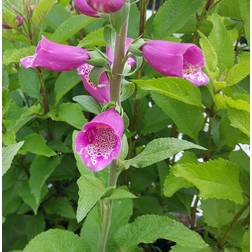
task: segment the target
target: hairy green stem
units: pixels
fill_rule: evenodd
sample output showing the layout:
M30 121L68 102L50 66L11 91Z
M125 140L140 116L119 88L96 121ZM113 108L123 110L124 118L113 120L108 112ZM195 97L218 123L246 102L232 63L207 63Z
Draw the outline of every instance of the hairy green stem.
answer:
M116 34L115 47L114 56L114 60L112 68L112 75L110 85L110 92L111 100L120 105L120 97L121 87L122 75L124 67L125 47L125 42L127 37L128 23L128 16L126 22L121 28L120 32ZM104 200L102 203L102 222L101 241L99 247L99 252L106 252L106 248L110 229L111 224L112 210L113 200ZM111 165L110 175L108 183L110 187L116 187L118 175L117 170L118 165L117 160L114 160Z

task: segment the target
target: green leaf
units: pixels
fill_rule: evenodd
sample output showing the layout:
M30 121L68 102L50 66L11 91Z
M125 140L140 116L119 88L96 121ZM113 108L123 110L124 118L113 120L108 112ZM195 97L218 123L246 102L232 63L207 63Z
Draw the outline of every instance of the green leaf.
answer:
M19 84L23 92L27 94L29 96L34 98L39 99L40 95L40 82L38 76L34 70L32 69L26 69L22 67L20 69L19 67L18 76Z
M64 42L71 38L78 32L82 29L84 28L95 21L97 19L83 15L72 15L59 26L56 30L51 37L52 40L58 42Z
M173 121L181 132L186 134L192 138L196 141L197 141L199 132L203 128L204 122L203 112L201 108L183 103L183 102L178 101L162 95L157 94L153 91L152 96L152 97L156 104L161 108L163 112L169 116Z
M83 175L78 179L77 183L79 187L79 196L77 212L77 220L78 222L82 221L83 217L84 219L88 213L95 205L105 192L106 190L103 184L98 178L86 175L86 176Z
M51 229L38 235L32 240L28 243L28 245L24 248L23 252L46 252L44 251L51 252L67 251L76 252L81 252L79 251L85 252L86 250L85 244L83 242L78 235L75 234L69 231L57 229Z
M189 252L212 252L211 248L209 247L208 247L201 249L196 248L192 248L185 246L187 247L177 245L173 245L170 251L171 252L186 252L184 251Z
M213 75L214 72L218 71L217 67L218 61L216 52L213 46L209 40L204 34L199 31L197 32L199 33L201 38L200 39L200 45L203 51L205 59L207 72L211 75Z
M26 47L15 49L8 49L3 52L3 63L4 65L8 65L12 63L19 63L20 59L29 55L30 55L34 54L35 48L34 46L28 46L30 47Z
M147 243L151 243L158 239L165 239L173 241L178 245L200 249L201 248L207 247L207 245L200 236L200 235L193 231L189 229L181 223L177 221L166 216L150 215L144 215L139 217L132 223L128 224L124 226L119 229L115 236L115 241L118 245L119 251L132 251L140 242Z
M114 188L108 197L106 197L106 193L105 192L105 197L103 198L107 199L111 199L115 200L119 199L136 198L136 196L134 194L123 188L115 188L115 190Z
M245 0L243 1L238 1L239 3L239 7L241 14L241 15L243 22L246 38L248 41L248 45L250 42L250 2L249 0Z
M81 47L87 48L102 47L106 46L106 43L104 37L104 27L100 28L87 34L79 43L78 46Z
M25 142L21 150L24 152L30 152L39 155L49 157L56 155L56 153L50 148L48 146L46 143L46 142L42 136L36 133L32 133L24 138Z
M226 225L232 221L236 212L237 208L235 204L233 202L226 200L207 199L209 200L203 200L202 203L202 209L204 213L203 217L208 226L217 228L221 228L221 227Z
M227 86L231 86L236 84L240 82L242 80L248 75L249 75L250 71L250 62L248 61L243 61L239 63L234 65L228 72L226 79Z
M44 207L47 214L58 215L62 217L71 219L75 219L75 213L72 206L70 202L67 198L63 197L52 197L54 198L50 198L43 206Z
M249 252L250 250L250 231L248 230L246 230L243 236L242 247L242 252Z
M62 121L67 123L78 129L81 129L82 127L86 122L86 120L84 116L81 108L79 104L71 103L62 103L50 114L51 118L56 121Z
M84 95L79 95L81 96L77 96L73 97L73 100L81 105L85 111L90 112L95 114L99 114L101 112L101 108L100 104L96 102L96 101L92 96Z
M222 21L220 16L216 15L218 14L213 14L213 15L209 17L209 19L213 24L213 28L209 36L209 39L215 50L217 54L218 60L218 65L221 71L224 71L227 67L228 69L232 67L234 63L234 50L231 38Z
M34 11L32 16L32 20L33 24L38 25L41 23L41 22L46 16L49 12L53 6L57 1L53 0L40 0L38 5L36 7Z
M190 182L199 189L200 193L200 197L204 199L212 198L219 199L227 199L235 202L239 204L243 203L242 190L239 181L239 167L235 164L229 161L221 159L216 160L212 160L206 163L198 164L184 163L186 164L177 164L174 168L173 174L178 177L181 177L185 179Z
M164 77L160 78L147 80L134 80L134 81L141 89L149 91L155 91L155 92L166 96L171 98L182 102L187 104L196 106L200 107L202 106L201 101L201 97L199 89L193 85L188 81L180 78L172 77Z
M133 166L137 168L143 168L145 167L169 158L181 151L193 148L202 150L206 149L202 147L193 143L187 141L174 138L159 138L154 140L147 144L146 148L139 154L135 157L129 160L125 160L124 163L127 166Z
M29 185L32 193L35 198L37 204L40 201L42 188L46 181L55 169L59 164L60 163L60 159L58 157L48 158L40 156L36 156L32 162L30 170L31 175L29 181Z
M135 87L134 83L126 83L128 84L123 84L121 87L121 91L120 98L121 102L125 101L126 100L133 95L135 91Z
M153 25L153 33L155 38L161 38L161 39L176 32L183 27L186 23L191 17L193 15L194 15L203 2L202 0L193 0L195 1L187 0L180 1L174 0L169 0L164 3L159 9L157 14L154 18Z
M55 87L54 89L56 98L56 104L60 101L62 97L78 84L80 82L80 78L76 72L77 71L72 71L70 72L64 72L60 74L55 83Z
M13 159L17 153L24 143L24 141L23 141L3 147L2 152L2 160L3 170L2 175L3 175L8 171L11 166Z

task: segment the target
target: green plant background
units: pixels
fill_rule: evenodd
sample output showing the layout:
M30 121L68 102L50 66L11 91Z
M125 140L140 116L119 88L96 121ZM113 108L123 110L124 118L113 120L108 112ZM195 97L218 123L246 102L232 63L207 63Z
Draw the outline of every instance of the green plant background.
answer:
M113 214L107 250L125 252L146 251L198 252L217 251L234 252L238 251L249 252L249 157L245 148L249 141L249 0L172 0L160 1L161 6L145 23L145 38L195 43L201 47L205 55L206 63L205 70L210 78L210 84L199 89L184 79L161 76L145 64L142 69L128 79L132 84L124 88L122 105L128 117L128 122L121 161L126 170L120 174L117 189L106 188L108 169L95 175L87 170L73 151L72 140L77 130L101 110L101 106L85 93L76 71L61 73L21 68L19 58L33 54L37 43L43 35L56 42L80 46L90 49L97 47L103 50L105 45L104 28L107 24L104 19L96 19L76 14L70 0L27 0L29 8L18 0L3 0L3 23L14 27L3 31L3 225L3 251L46 252L96 252L101 229L100 201L113 199ZM139 36L140 3L131 5L128 36L134 38ZM17 28L15 10L30 18L23 26Z

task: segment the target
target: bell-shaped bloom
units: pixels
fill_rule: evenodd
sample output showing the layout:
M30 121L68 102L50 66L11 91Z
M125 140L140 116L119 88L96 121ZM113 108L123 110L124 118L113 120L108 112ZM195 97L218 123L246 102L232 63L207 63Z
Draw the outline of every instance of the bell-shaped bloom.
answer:
M109 60L110 64L112 64L114 60L114 53L112 47L107 47L106 50L106 54ZM125 42L125 53L126 53L130 45L133 41L133 39L131 38L127 38ZM129 57L128 60L128 64L131 68L135 66L136 62L134 58L133 57Z
M75 9L84 14L88 16L97 17L99 16L96 10L95 10L91 7L88 4L86 0L76 0L74 1Z
M122 118L114 109L110 109L96 116L93 120L85 124L80 132L76 135L75 142L75 148L76 152L80 155L81 159L88 168L93 171L97 172L103 169L109 165L113 160L118 158L120 154L121 146L121 139L123 134L124 128L124 123Z
M93 97L99 102L105 104L103 103L108 103L110 100L110 83L108 78L105 72L102 73L100 77L98 85L95 84L90 81L90 73L93 68L93 66L88 64L84 64L78 68L77 71L81 78L83 83L84 87L89 94Z
M87 2L90 6L91 7L98 12L105 13L110 13L115 12L121 9L124 4L125 4L126 0L86 0Z
M201 70L205 66L205 62L203 54L200 48L193 44L187 43L180 43L172 42L157 40L150 40L145 43L141 48L143 53L144 58L150 66L160 73L167 76L175 76L184 78L196 85L199 86L207 84L209 80L208 76Z
M78 47L60 44L50 41L43 36L38 44L34 55L25 57L20 60L21 64L26 68L37 68L35 67L45 68L52 71L67 71L72 70L77 68L88 60L89 56L88 51L82 48Z

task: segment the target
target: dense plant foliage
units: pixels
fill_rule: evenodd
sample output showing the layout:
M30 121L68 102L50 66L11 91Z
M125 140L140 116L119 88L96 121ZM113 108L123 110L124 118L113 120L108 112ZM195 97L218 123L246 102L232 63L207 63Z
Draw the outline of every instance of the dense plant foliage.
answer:
M159 1L47 0L3 0L3 223L3 252L48 252L99 252L170 251L174 252L249 251L249 156L248 152L249 136L249 0L171 0Z

